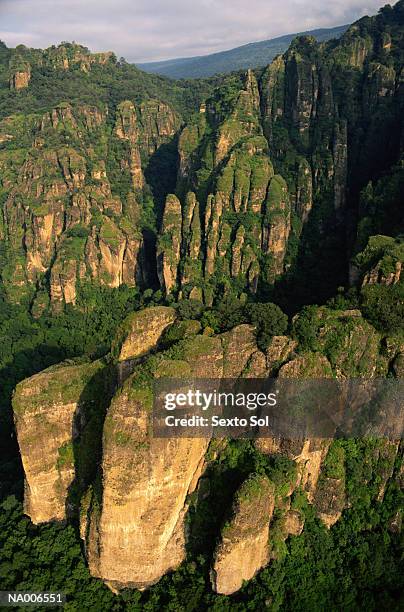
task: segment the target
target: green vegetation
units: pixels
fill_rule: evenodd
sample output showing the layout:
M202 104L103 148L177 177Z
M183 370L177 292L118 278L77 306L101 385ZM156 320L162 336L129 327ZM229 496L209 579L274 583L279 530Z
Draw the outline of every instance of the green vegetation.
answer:
M251 304L248 309L251 323L256 326L258 335L258 346L265 351L274 335L281 335L285 333L288 326L288 318L276 304L268 303L263 304Z
M164 75L175 79L208 77L215 74L250 68L257 68L268 64L278 55L284 53L296 34L290 34L284 36L259 42L254 42L227 51L215 53L207 56L146 63L137 65L143 70L150 73ZM313 30L306 33L313 36L320 42L341 36L348 26L341 25L334 28Z
M74 465L74 458L73 445L71 442L67 442L59 448L58 452L59 456L57 461L57 465L58 469L59 469L66 465Z
M363 289L361 297L361 309L366 317L376 328L385 333L404 333L404 283L399 283L401 284L391 287L380 285L369 286Z
M211 593L209 586L209 561L212 545L222 525L225 510L241 482L258 468L255 458L262 465L262 455L258 456L249 441L231 442L206 471L211 483L209 496L198 502L190 514L190 546L188 558L179 569L145 592L125 590L117 597L100 581L89 576L74 527L52 524L32 528L28 519L22 516L20 503L12 495L2 502L0 517L0 582L3 589L63 590L68 596L67 610L91 610L95 604L104 610L214 610L291 610L314 610L333 609L378 610L382 606L398 611L402 607L403 569L399 540L389 531L389 523L403 503L403 495L396 483L389 484L383 503L376 500L378 470L373 443L351 441L341 442L346 456L348 490L353 497L353 505L329 533L315 518L309 506L306 512L306 522L303 534L286 542L283 554L233 597L218 596ZM268 468L275 475L269 459ZM364 467L367 472L366 479L363 474Z
M153 376L188 376L192 362L221 349L216 335L246 323L255 326L258 347L265 352L274 336L291 333L292 353L275 359L277 365L296 356L302 377L313 371L340 378L400 375L404 311L402 108L396 86L403 62L402 37L403 0L393 7L384 7L376 18L363 18L340 39L318 46L311 37L298 37L284 56L263 71L195 81L173 81L144 73L112 55L91 55L85 47L68 43L45 50L0 48L0 589L62 590L68 597L67 610L202 611L242 610L400 610L404 605L402 537L399 532L403 503L401 449L380 439L339 439L332 442L319 474L318 489L323 494L328 481L339 481L328 509L343 500L341 518L328 532L303 488L290 493L297 481L298 465L287 454L262 454L250 440L213 440L208 451L204 490L197 488L187 501L187 561L145 592L128 589L116 595L88 572L78 536L78 500L100 509L102 430L118 446L147 450L147 442L137 441L110 416L103 422L114 384L114 368L127 328L145 305L175 307L178 321L165 331L157 352L139 364L122 389L151 410ZM50 401L82 401L84 425L76 439L59 446L56 466L62 472L73 465L77 476L69 492L69 524L33 526L22 513L23 475L11 411L12 392L18 417L33 406L32 400L20 393L25 378L42 371L39 391ZM231 598L212 593L209 575L213 552L224 525L228 525L234 500L255 502L267 480L274 491L276 510L270 529L272 562ZM177 284L168 296L160 286L156 253L163 250ZM289 503L306 520L302 535L285 538L284 527ZM15 71L25 71L27 87L13 90ZM174 214L162 215L168 193Z
M184 81L175 84L167 78L147 74L124 61L116 62L111 61L102 66L94 64L87 74L74 65L68 70L61 70L52 59L40 67L42 51L24 48L20 52L19 58L25 58L29 62L39 62L32 69L32 80L28 91L22 91L18 97L4 87L0 88L0 118L19 112L43 112L53 107L61 101L69 101L75 104L82 103L97 106L105 104L114 109L122 100L132 100L139 102L145 99L160 99L178 108L184 116L189 115L210 92L214 81L202 80L195 82ZM8 59L10 55L15 56L15 51L9 50L0 54L1 78L1 85L7 85ZM53 48L55 54L61 56L65 45L58 48Z

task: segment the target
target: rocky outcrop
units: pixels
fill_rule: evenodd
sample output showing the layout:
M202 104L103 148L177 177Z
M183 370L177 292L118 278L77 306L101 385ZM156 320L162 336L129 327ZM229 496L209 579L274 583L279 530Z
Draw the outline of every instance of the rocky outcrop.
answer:
M204 456L208 443L208 439L154 439L149 434L150 393L136 386L136 374L127 383L112 403L107 415L104 433L102 470L103 474L103 490L99 510L94 499L87 532L87 552L91 574L102 578L112 587L117 588L130 586L142 589L156 582L166 572L176 568L183 560L185 553L184 521L187 508L186 497L194 490L203 465Z
M236 378L242 374L247 366L250 370L252 356L258 353L256 341L255 329L252 325L242 324L221 335L221 340L224 351L223 360L223 377L231 379Z
M305 491L309 503L313 503L314 496L324 459L331 441L318 439L291 439L269 438L258 438L255 443L257 448L264 454L271 454L278 453L295 462L297 468L296 477L289 488L288 497L298 487ZM277 376L282 379L301 379L307 378L320 379L332 377L331 366L327 358L318 353L303 353L281 365ZM294 346L285 342L282 336L267 349L278 357L277 362L279 368L279 362L287 360ZM284 540L289 534L288 528L284 521L288 522L285 516L280 525L280 532ZM279 346L280 350L274 351ZM290 518L291 522L295 519Z
M298 343L287 336L274 336L271 340L266 352L266 362L268 370L271 374L274 374L278 368L289 360L297 346Z
M294 211L303 224L307 223L315 195L324 192L332 180L334 192L334 205L336 210L344 207L347 182L347 131L346 124L340 120L336 111L330 70L314 40L309 37L298 37L283 58L277 58L264 72L261 82L261 98L264 132L273 151L273 161L283 169L287 155L289 169L293 158L293 184L289 183ZM282 129L283 137L279 140L278 131Z
M184 521L187 508L187 496L195 489L204 464L204 458L209 442L209 438L181 439L158 439L151 435L152 378L147 379L141 370L131 376L117 394L108 410L104 430L102 470L103 476L102 497L94 500L88 510L88 524L82 529L86 535L86 544L90 567L93 574L101 577L114 588L129 586L144 588L155 582L166 572L177 567L185 557L185 531ZM162 355L152 366L152 376L167 376L222 377L225 365L233 354L232 372L237 376L241 373L251 352L247 347L251 345L251 329L236 329L238 347L246 345L245 351L236 356L232 347L236 340L231 334L225 338L197 336L186 339L176 361Z
M156 348L159 341L167 327L174 323L176 316L174 308L160 306L162 307L152 307L133 313L127 317L121 325L118 331L112 347L112 355L119 361L124 361L137 358L145 355L152 350Z
M61 310L65 304L75 304L78 282L92 282L113 287L125 284L142 286L154 272L154 267L146 264L142 231L141 210L145 181L142 166L151 154L171 138L178 125L178 117L168 106L151 100L137 108L130 102L122 102L117 109L115 127L111 136L106 109L82 105L74 108L69 104L62 103L49 112L32 121L30 138L22 155L17 159L6 153L2 158L2 187L5 192L3 239L7 240L5 263L1 278L10 298L18 302L27 299L35 299L36 288L49 276L49 291L53 310ZM10 140L14 137L14 132L22 128L14 122L8 122ZM103 144L96 154L92 142L100 138ZM127 181L127 191L117 188L117 181ZM121 145L121 156L116 159L116 149ZM10 263L15 261L21 262L20 266Z
M10 77L10 89L18 91L19 90L27 88L29 84L31 77L31 71L29 65L24 69L15 71Z
M265 354L257 348L254 326L240 325L225 333L214 336L203 335L198 321L175 322L175 309L167 307L153 307L130 315L119 330L113 346L109 370L103 361L82 365L66 364L50 369L19 384L13 400L18 437L26 476L25 508L35 522L64 519L81 496L81 533L92 574L101 578L114 590L129 586L143 589L157 581L165 573L178 567L186 553L185 515L204 468L210 438L160 438L153 436L152 408L154 379L162 377L207 378L269 377L277 374L281 379L338 377L344 390L345 376L361 375L365 378L387 370L378 335L357 311L334 311L324 308L311 308L313 340L323 353L299 349L297 341L284 336L274 337ZM333 525L350 502L345 487L345 456L341 442L318 438L280 439L272 437L256 439L256 449L268 457L268 467L281 458L282 470L269 479L261 475L248 478L236 495L231 516L223 531L215 553L212 570L212 584L218 593L233 593L271 559L280 558L286 538L300 534L304 525L304 515L295 497L302 494L328 528ZM377 467L381 482L376 495L383 496L387 481L392 477L398 444L386 444L369 458ZM395 364L399 350L389 347L390 358ZM116 368L119 387L109 402L115 379ZM102 467L96 477L96 465Z
M302 142L307 146L309 142L309 130L312 119L316 117L317 111L317 102L319 94L319 75L316 63L310 60L310 52L312 49L315 53L316 45L315 40L311 37L302 37L294 43L286 54L285 75L285 108L286 116L297 131Z
M53 46L44 50L32 49L19 45L12 55L10 62L10 86L16 89L28 86L30 78L31 67L66 71L74 69L78 69L86 73L90 72L94 65L104 66L108 64L111 65L116 63L116 55L112 52L108 52L92 53L84 46L74 43L63 43L57 47ZM28 80L23 76L21 87L16 86L15 79L16 75L24 75L28 75Z
M272 284L297 261L299 240L314 241L307 250L327 242L326 234L335 234L345 249L343 228L347 214L347 194L355 162L361 166L357 173L363 186L369 171L365 150L377 150L377 120L372 116L388 106L393 116L397 107L397 90L393 67L385 64L377 49L385 47L373 43L364 23L359 29L350 29L335 48L329 44L320 47L311 37L298 37L284 56L276 59L264 72L258 81L251 71L233 82L231 90L217 91L193 120L183 129L179 141L180 166L177 187L182 209L186 209L185 196L192 191L199 203L201 235L194 252L200 250L199 257L189 263L185 276L179 268L178 286L184 285L191 292L189 271L195 271L196 287L214 284L221 275L230 276L254 293L261 284ZM345 97L341 97L342 79L350 82L352 69L360 72L366 84L362 91L355 83ZM356 123L366 117L368 129L365 145L351 135L360 133ZM181 260L185 260L187 245L183 238ZM313 225L307 234L302 231L311 218ZM315 201L317 205L315 219L311 214ZM372 163L376 169L376 157Z
M58 258L52 267L50 282L50 297L53 304L54 310L61 310L64 304L70 304L75 305L76 301L76 284L79 279L85 278L85 263L79 264L75 259Z
M96 443L92 442L97 436L97 425L98 417L93 411L101 411L111 389L112 381L110 372L103 361L99 360L93 363L77 364L63 364L49 368L18 385L13 397L13 406L18 439L25 475L24 510L35 524L55 520L64 520L68 511L68 497L75 480L78 487L87 484L88 480L93 474L98 459ZM81 440L85 448L81 448Z
M282 273L290 229L290 204L287 185L281 175L274 176L273 166L267 156L267 146L263 137L253 136L234 147L216 180L215 192L207 196L203 223L200 214L200 205L194 192L188 192L182 203L173 196L168 196L158 245L157 262L161 285L169 294L178 284L192 291L191 283L209 285L212 281L211 275L224 273L231 278L244 279L245 284L252 292L256 291L260 276L273 279ZM236 222L235 226L228 222L234 218Z
M322 307L314 310L312 322L317 329L317 349L325 356L321 356L322 361L328 359L334 374L337 378L343 379L353 377L371 378L377 376L386 376L388 368L388 361L381 350L381 336L361 315L360 310L347 310L343 311L333 310Z
M129 142L129 154L126 162L131 175L133 190L143 189L145 182L142 167L142 160L147 159L156 152L161 145L170 141L178 130L180 125L180 118L168 105L156 100L151 99L143 102L137 107L130 101L121 102L117 108L116 120L114 132L117 138Z
M169 293L177 286L178 267L180 262L182 221L181 216L181 203L175 195L168 195L166 200L161 231L157 248L157 270L161 286Z
M361 281L362 287L378 284L387 285L397 285L401 280L404 263L404 245L401 239L380 235L376 235L370 237L366 246L361 252L357 254L353 260L351 267L351 279L354 281Z
M274 485L264 476L255 475L246 480L237 492L231 517L224 527L221 534L221 540L216 549L214 557L214 562L211 574L212 584L215 591L221 594L229 595L240 589L244 580L250 580L269 560L268 538L270 534L269 524L273 514L275 501L274 490Z
M98 65L103 66L107 64L115 64L116 58L113 52L108 52L92 53L84 46L74 43L63 43L56 47L51 47L45 50L37 62L49 68L57 70L68 70L76 68L86 73L90 71L93 65Z

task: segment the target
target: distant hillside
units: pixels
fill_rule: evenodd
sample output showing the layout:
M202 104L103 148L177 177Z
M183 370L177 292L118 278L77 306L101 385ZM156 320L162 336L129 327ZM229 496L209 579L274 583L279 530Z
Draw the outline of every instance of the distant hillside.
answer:
M332 28L312 30L297 34L291 34L255 43L251 43L229 50L204 56L181 58L163 61L137 64L139 68L150 73L155 73L177 79L205 77L220 73L226 73L235 70L260 67L269 64L276 55L284 53L294 38L300 34L312 35L320 42L340 37L347 29L349 25L343 25Z

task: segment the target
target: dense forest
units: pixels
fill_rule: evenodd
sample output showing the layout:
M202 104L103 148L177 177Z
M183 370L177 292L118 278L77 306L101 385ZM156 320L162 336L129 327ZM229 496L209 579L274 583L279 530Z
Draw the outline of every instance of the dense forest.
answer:
M80 520L90 490L92 497L88 514L93 521L103 503L99 484L104 469L104 497L108 465L101 455L108 447L110 407L96 404L95 397L104 393L101 383L88 401L99 413L90 415L97 428L95 463L80 482L77 465L88 434L85 426L73 442L58 447L57 473L76 472L67 520L32 521L27 510L27 455L21 456L22 431L14 429L24 409L17 404L26 379L45 370L51 378L58 367L101 367L102 376L119 369L122 337L136 314L172 308L174 321L112 399L112 409L127 390L147 389L154 372L210 358L217 337L225 348L237 326L254 326L255 359L263 358L272 377L293 366L300 376L403 378L404 357L403 206L404 173L403 0L352 25L340 39L317 43L312 37L299 37L266 68L211 78L175 81L143 72L111 53L95 54L72 42L44 50L0 47L0 590L62 590L67 596L66 610L356 610L403 609L403 447L399 442L374 439L336 439L326 448L314 498L303 485L295 485L298 453L264 452L251 440L212 441L207 450L204 474L196 490L187 492L184 528L187 534L184 560L144 591L124 584L111 590L89 565L91 535L83 538ZM231 596L212 590L212 559L225 530L232 526L235 499L250 478L273 483L275 500L270 525L270 560ZM136 457L141 448L114 432L115 447ZM301 533L285 532L285 515L300 516ZM279 337L292 348L271 358ZM41 423L27 447L42 445ZM328 529L320 515L338 516ZM322 490L333 511L317 493Z

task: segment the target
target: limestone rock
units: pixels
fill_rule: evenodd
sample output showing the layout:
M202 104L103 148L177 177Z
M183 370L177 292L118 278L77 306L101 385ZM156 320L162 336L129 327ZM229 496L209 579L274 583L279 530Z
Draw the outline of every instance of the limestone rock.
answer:
M161 230L157 248L157 270L160 282L164 290L168 293L175 287L177 282L178 268L180 260L181 239L182 217L180 200L174 195L168 195L166 199Z
M100 360L93 363L78 365L63 364L51 367L18 384L13 397L13 407L18 440L25 474L24 510L35 524L55 520L64 520L66 516L68 493L75 479L93 476L91 466L78 464L79 440L88 426L85 442L89 446L88 434L96 435L94 421L91 417L91 406L99 397L101 402L108 398L107 388L103 391L100 373L107 382L106 365ZM89 459L96 463L98 458L94 447L94 456Z
M150 437L148 419L150 396L145 390L137 387L135 375L114 399L108 411L104 429L102 472L103 476L102 496L98 511L94 504L89 520L86 548L91 573L103 579L113 588L128 587L144 588L158 581L163 574L178 567L185 555L184 521L187 508L186 498L195 487L202 469L204 456L209 439L159 439Z
M212 586L217 593L228 595L234 593L242 586L243 581L251 579L269 560L268 538L270 529L269 525L274 509L274 485L264 476L254 475L243 483L236 495L232 517L222 530L221 540L215 551L213 568L211 574Z
M126 318L120 327L115 338L112 349L112 353L118 361L123 361L140 357L155 349L166 328L175 321L176 315L174 308L159 306L144 309L140 311L133 313Z

